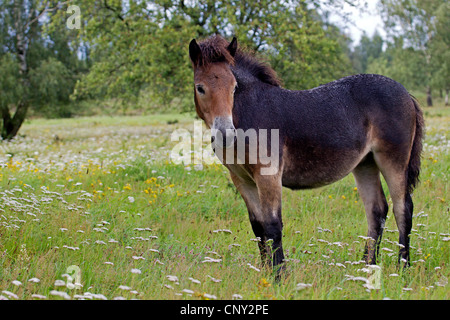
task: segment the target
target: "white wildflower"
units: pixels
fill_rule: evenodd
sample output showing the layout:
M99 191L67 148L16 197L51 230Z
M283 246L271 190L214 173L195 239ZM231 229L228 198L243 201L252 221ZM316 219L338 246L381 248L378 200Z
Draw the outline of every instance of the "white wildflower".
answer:
M217 279L209 275L206 276L211 279L213 282L218 283L222 281L221 279Z
M3 290L2 293L3 293L11 298L18 299L19 299L17 295L9 291L5 290Z
M65 286L66 285L65 282L66 281L60 280L56 280L54 284L57 288L58 287Z
M180 292L183 292L187 294L194 294L194 291L188 289L184 289Z
M226 233L230 233L231 235L232 231L228 229L216 229L218 230L213 230L213 233L217 233L221 232Z
M67 293L62 291L52 290L51 292L50 290L50 295L58 296L63 298L67 300L70 300L71 298Z
M21 286L22 284L23 283L17 280L13 280L12 283L13 285L17 286Z
M119 285L119 287L118 288L122 290L128 290L126 291L131 290L131 288L127 286L123 285Z
M205 255L205 260L202 261L202 263L218 263L222 261L222 259L216 259L206 256Z
M246 264L250 267L248 268L250 268L258 272L262 271L249 263Z
M178 282L179 281L177 276L169 275L167 275L166 278L170 281L174 282Z
M299 291L300 290L306 289L307 288L312 287L312 284L302 283L298 283L296 286L295 290Z
M198 280L191 277L189 277L188 280L189 280L193 283L201 284L200 283L202 282Z

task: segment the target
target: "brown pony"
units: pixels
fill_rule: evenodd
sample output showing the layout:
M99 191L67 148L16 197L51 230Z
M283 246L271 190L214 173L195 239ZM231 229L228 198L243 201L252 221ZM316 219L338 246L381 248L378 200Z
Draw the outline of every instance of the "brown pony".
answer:
M368 240L366 244L364 257L368 264L375 264L388 209L388 205L381 185L380 172L385 178L392 198L394 214L399 231L399 261L409 264L409 237L412 225L413 205L411 194L418 180L423 136L423 116L417 102L402 85L381 75L364 74L351 76L308 90L293 91L284 89L274 70L250 54L238 49L236 37L230 42L217 35L197 43L195 39L190 42L189 51L194 71L194 97L197 114L212 131L212 144L215 150L224 150L219 157L230 172L231 178L245 201L254 233L260 239L259 246L263 262L272 262L274 267L282 264L284 257L282 246L282 186L294 189L315 188L335 182L352 172L365 208L368 224ZM252 148L259 155L264 153L276 160L276 169L264 174L262 170L270 165L260 157L250 162ZM251 129L258 133L264 130L270 133L264 136L269 142L262 140L262 135L250 136ZM246 147L243 157L239 157L239 144Z

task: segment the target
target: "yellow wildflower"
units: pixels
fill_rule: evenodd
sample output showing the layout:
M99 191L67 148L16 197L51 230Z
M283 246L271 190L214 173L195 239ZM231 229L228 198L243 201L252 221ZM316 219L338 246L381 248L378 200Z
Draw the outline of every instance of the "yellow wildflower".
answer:
M125 190L131 190L131 188L130 184L127 183L123 188Z

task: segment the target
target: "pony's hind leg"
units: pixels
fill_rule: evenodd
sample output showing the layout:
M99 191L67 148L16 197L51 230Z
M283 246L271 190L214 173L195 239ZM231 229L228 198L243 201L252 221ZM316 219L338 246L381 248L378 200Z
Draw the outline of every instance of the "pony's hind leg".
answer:
M388 210L388 206L382 187L380 179L380 172L374 161L372 153L370 153L353 171L359 194L364 204L368 225L368 233L367 235L369 238L366 243L364 257L365 261L369 264L376 264L379 247Z
M393 210L396 222L399 232L399 243L400 248L399 253L399 263L403 261L405 265L409 265L409 255L410 235L412 227L413 203L410 195L407 191L407 186L406 165L402 166L394 163L388 159L386 154L379 154L374 156L389 189L393 205Z

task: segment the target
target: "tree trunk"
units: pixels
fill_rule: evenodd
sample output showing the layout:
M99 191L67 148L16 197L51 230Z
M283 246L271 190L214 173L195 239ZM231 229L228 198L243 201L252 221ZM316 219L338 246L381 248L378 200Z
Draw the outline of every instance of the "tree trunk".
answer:
M431 87L429 86L428 85L426 90L427 96L427 106L431 107L433 106L432 102Z
M13 117L11 118L9 111L8 106L2 106L1 115L2 115L3 123L0 134L2 139L7 140L14 138L17 134L22 124L25 119L28 109L29 105L27 102L21 101L18 105Z
M27 50L29 43L29 39L26 35L26 29L30 22L35 20L35 16L33 13L32 19L25 24L22 18L22 13L20 5L20 2L15 2L14 13L16 18L14 24L16 35L16 54L19 64L19 71L26 91L21 100L17 103L16 110L13 116L11 118L8 105L2 105L0 110L3 122L3 125L1 129L0 135L2 139L10 140L16 136L26 116L29 107L28 94L28 90L30 86L28 75Z
M449 91L450 89L447 88L446 90L445 99L445 106L448 106L449 104Z

